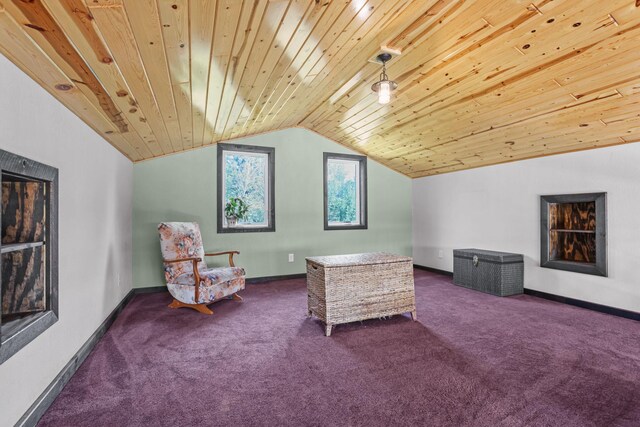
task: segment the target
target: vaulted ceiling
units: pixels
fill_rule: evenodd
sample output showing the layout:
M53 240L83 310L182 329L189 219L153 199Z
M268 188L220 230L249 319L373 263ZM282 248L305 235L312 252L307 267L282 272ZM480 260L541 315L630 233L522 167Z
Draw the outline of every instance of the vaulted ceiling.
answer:
M640 140L640 0L293 0L0 0L0 51L134 162L258 133L297 126L304 127L354 149L412 178L515 160L625 143ZM369 61L384 49L402 52L388 65L388 75L399 84L390 105L380 105L370 87L380 74L380 66Z

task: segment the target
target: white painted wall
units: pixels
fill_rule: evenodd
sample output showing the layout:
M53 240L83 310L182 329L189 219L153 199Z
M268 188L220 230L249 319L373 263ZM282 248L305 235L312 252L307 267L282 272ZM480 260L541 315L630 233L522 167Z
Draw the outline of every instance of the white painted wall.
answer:
M525 256L525 287L541 291L624 309L640 312L640 178L640 143L626 145L516 162L413 180L413 246L414 260L418 264L449 271L453 268L453 249L472 247L521 253ZM608 192L608 278L538 267L540 260L540 234L539 196L549 194L601 192ZM443 250L443 258L438 257L439 250Z
M59 321L47 331L0 366L0 426L12 426L17 421L132 287L132 163L5 58L0 55L0 148L58 168L59 172Z

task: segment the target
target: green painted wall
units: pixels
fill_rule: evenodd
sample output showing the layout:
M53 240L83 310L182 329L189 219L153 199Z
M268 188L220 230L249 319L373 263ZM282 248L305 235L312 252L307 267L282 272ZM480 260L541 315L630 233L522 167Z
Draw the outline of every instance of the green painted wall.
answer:
M323 231L323 152L350 152L345 148L314 133L301 129L289 129L236 140L233 143L276 147L275 168L276 232L258 233L216 234L216 145L205 148L139 163L134 166L134 195L133 246L134 288L164 285L157 233L157 224L164 221L195 221L200 224L206 251L214 251L235 249L241 252L236 264L245 267L248 277L258 277L305 273L305 256L381 251L412 255L411 180L373 161L368 161L369 228L365 230ZM208 265L222 264L227 260L223 258L207 258ZM290 264L287 260L289 253L295 253L295 262Z

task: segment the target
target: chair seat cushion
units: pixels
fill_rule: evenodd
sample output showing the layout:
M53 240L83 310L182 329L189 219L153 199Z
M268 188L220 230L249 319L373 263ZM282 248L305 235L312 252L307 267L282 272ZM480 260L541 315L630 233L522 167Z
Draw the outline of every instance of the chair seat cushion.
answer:
M208 286L212 286L219 283L224 282L245 276L245 272L243 268L239 267L224 267L220 268L212 268L200 270L199 272L201 280L201 285ZM194 274L190 273L185 273L175 278L172 283L177 284L194 286L195 282Z
M195 302L195 292L194 288L195 280L192 274L183 274L175 278L172 282L167 284L168 289L174 298L186 304L193 304L197 303L206 304L233 294L245 288L245 272L243 268L237 267L227 267L223 268L213 268L199 271L201 279L199 291L199 300Z

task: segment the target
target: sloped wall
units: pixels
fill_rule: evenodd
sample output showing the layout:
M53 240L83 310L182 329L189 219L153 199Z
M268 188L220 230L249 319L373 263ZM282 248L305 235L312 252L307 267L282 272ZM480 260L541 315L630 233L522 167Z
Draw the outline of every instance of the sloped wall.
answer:
M59 321L36 339L0 366L0 426L13 426L109 314L131 289L131 233L133 164L112 147L96 133L0 54L0 148L55 167L59 169Z

